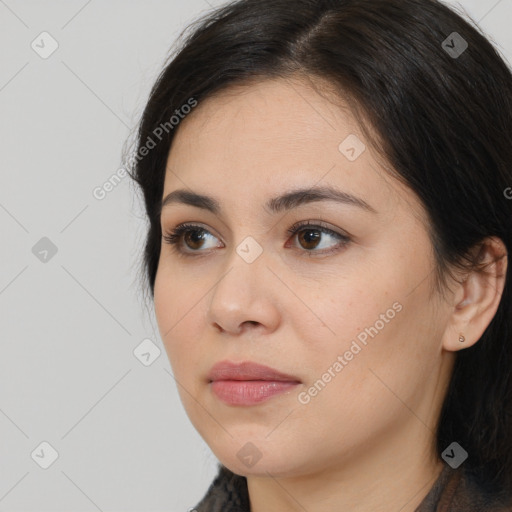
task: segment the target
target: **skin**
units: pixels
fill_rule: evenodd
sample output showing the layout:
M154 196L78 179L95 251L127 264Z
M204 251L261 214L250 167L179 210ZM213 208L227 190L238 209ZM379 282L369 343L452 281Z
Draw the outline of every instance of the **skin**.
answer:
M175 248L163 240L154 293L156 318L187 415L219 460L233 472L247 477L252 512L368 510L412 512L425 497L444 465L434 450L435 427L457 351L476 343L497 310L504 282L498 275L507 261L491 266L490 275L470 274L464 282L451 281L445 296L433 290L434 253L427 233L428 219L416 195L389 175L370 146L354 161L349 161L337 148L350 133L365 139L348 109L320 94L306 79L272 80L234 87L204 101L181 123L168 158L163 197L174 190L183 188L215 197L223 208L220 216L188 204L171 204L162 209L161 222L164 235L183 222L197 223L208 230L204 241L181 248L198 256L179 256ZM216 399L206 377L212 365L221 360L258 362L297 377L302 383L295 389L254 406L230 406ZM275 215L262 206L267 200L293 188L328 184L365 200L377 213L351 205L324 201L305 204ZM358 334L377 322L396 302L402 307L329 383L305 405L297 400L347 351ZM338 239L321 231L318 246L286 231L297 221L322 221L337 232L350 234L351 240L341 248ZM264 252L250 265L235 250L248 235L256 239ZM250 468L236 454L249 441L263 456ZM481 254L491 262L504 248L499 240L489 239ZM465 334L465 344L459 342L459 333Z

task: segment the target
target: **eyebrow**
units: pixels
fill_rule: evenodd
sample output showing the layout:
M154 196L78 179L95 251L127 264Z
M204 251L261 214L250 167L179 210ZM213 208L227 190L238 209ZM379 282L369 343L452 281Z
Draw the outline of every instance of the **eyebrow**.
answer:
M306 204L321 201L331 201L356 206L360 208L373 213L378 213L375 209L364 200L348 193L329 186L322 186L320 187L302 188L290 191L279 196L271 199L266 203L265 207L274 214ZM181 203L207 210L217 215L221 213L221 207L218 201L212 197L205 195L196 193L183 189L178 189L168 194L161 203L160 210L160 214L163 208L171 204Z

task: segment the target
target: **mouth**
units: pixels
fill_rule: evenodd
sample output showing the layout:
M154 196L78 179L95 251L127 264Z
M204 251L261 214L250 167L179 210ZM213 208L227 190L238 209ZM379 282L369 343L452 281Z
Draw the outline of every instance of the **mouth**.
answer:
M255 405L291 390L302 383L297 377L284 373L270 367L251 362L233 363L229 361L223 361L213 366L207 378L211 389L217 398L228 405L245 406Z

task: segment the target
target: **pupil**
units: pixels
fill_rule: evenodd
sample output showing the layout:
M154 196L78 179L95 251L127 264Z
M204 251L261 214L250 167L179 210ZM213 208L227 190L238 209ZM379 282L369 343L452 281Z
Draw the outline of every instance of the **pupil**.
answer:
M204 232L196 230L188 233L188 239L192 239L192 243L187 245L191 245L195 249L194 244L199 243L204 239Z
M318 231L314 230L306 230L302 232L305 234L304 236L306 240L306 244L308 244L312 242L318 241L320 237ZM308 235L312 235L313 236L308 236Z

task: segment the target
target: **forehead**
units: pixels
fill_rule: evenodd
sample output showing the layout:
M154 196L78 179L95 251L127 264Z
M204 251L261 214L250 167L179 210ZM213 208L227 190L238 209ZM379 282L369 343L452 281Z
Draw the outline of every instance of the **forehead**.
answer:
M180 125L176 136L175 145L179 145L183 138L191 142L190 133L194 134L194 143L203 146L212 145L219 141L223 142L223 147L234 146L242 146L246 151L254 147L254 151L261 149L257 144L264 144L267 150L284 150L288 147L308 152L309 146L308 142L324 140L325 146L334 144L336 150L344 131L359 131L357 124L348 107L341 98L336 98L336 102L329 100L326 92L319 93L312 82L306 82L305 79L289 78L287 79L272 79L229 87L202 101Z
M365 199L377 209L388 210L401 198L415 202L411 192L389 176L380 164L382 160L370 147L346 103L341 99L317 90L305 81L276 79L226 89L203 101L179 125L168 159L164 195L175 189L186 187L220 197L236 198L249 207L257 196L259 202L294 186L331 185ZM362 153L355 160L349 159L344 151L347 140L360 144L356 149Z

